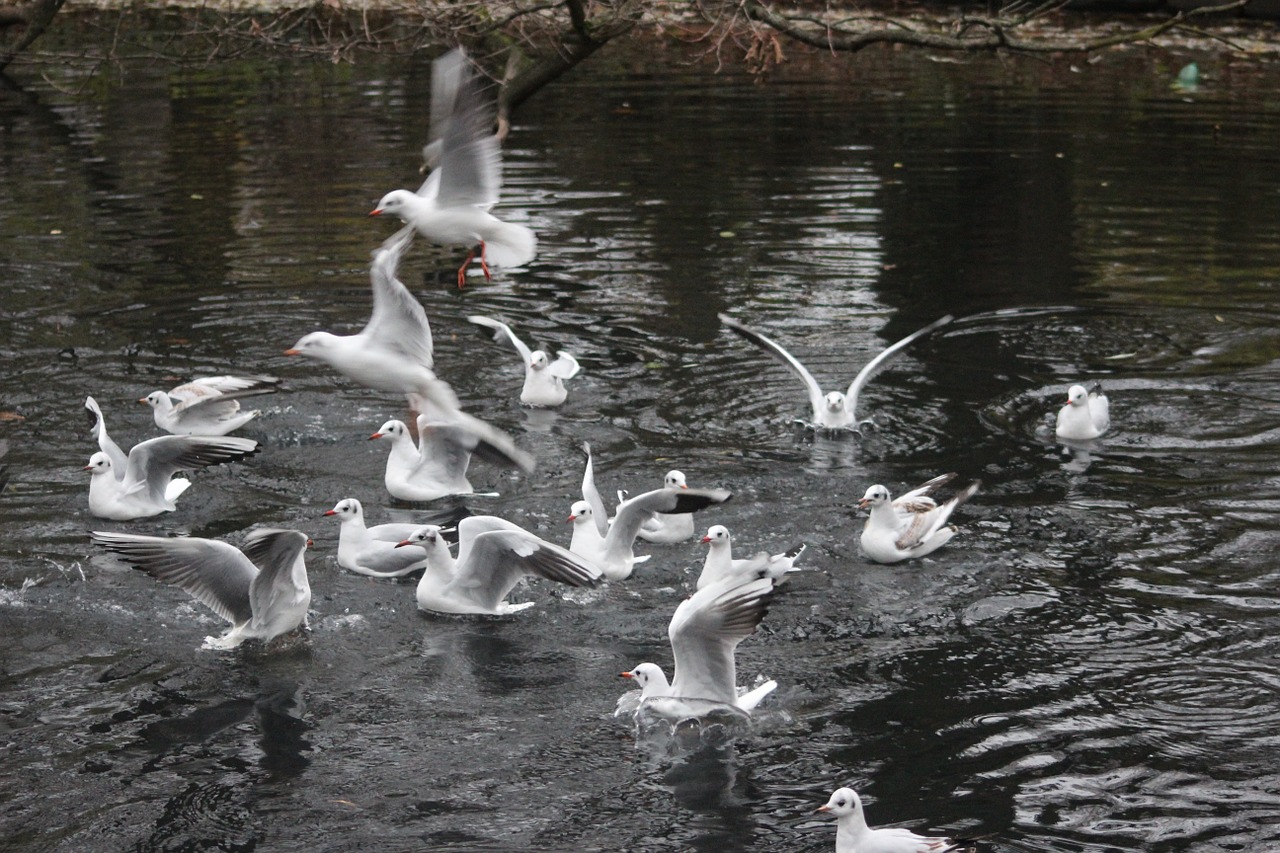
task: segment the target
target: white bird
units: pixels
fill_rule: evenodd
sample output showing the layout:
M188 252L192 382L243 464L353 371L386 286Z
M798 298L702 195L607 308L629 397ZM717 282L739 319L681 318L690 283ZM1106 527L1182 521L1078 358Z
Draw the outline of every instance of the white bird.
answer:
M96 438L101 452L107 456L114 478L118 481L123 481L127 471L128 463L127 455L108 434L105 419L100 408L92 396L87 396L85 405L92 429Z
M748 713L778 685L772 679L741 695L736 682L735 648L753 632L767 612L767 605L773 589L773 582L765 577L735 586L719 585L701 589L678 606L669 624L668 633L674 661L674 676L670 684L660 666L646 662L621 675L636 681L641 687L641 702L667 715L688 716L691 702L706 702L729 706Z
M787 366L803 381L808 391L812 412L812 427L830 429L856 429L859 424L856 418L858 397L862 389L888 358L918 338L951 322L954 318L949 314L884 349L862 368L844 393L834 391L824 394L816 380L803 364L775 341L724 314L718 317L725 326Z
M691 513L711 505L723 503L732 498L732 493L724 489L699 489L671 490L663 488L647 492L625 501L618 506L616 515L604 536L600 537L596 522L599 513L586 501L578 501L572 505L569 520L575 525L570 550L598 564L608 580L623 580L631 574L635 564L648 558L634 556L633 545L643 524L655 513Z
M470 516L458 523L459 551L455 561L437 525L424 525L400 543L400 547L419 546L427 552L427 566L415 592L421 610L459 614L507 615L533 606L534 602L511 604L505 600L512 588L525 576L534 576L576 587L594 587L600 582L600 570L582 558L511 523L493 516Z
M496 340L501 340L504 335L517 351L521 358L525 369L525 378L520 397L521 402L531 406L544 407L554 407L563 403L568 393L563 382L577 375L581 368L575 358L567 352L561 350L553 362L544 350L531 351L527 345L517 337L507 324L483 316L474 315L466 317L469 322L494 330Z
M138 400L151 406L156 425L169 433L220 436L234 431L258 415L258 411L241 411L239 400L246 397L273 393L278 390L279 379L267 376L217 376L198 378L167 391L156 391Z
M950 472L935 478L893 501L886 487L877 484L869 487L859 503L860 509L870 507L870 513L862 532L860 542L867 557L876 562L890 563L927 555L947 542L956 533L956 527L947 525L948 518L956 508L970 498L980 488L980 481L975 481L940 506L929 495L958 475Z
M840 788L833 793L826 804L818 808L818 812L830 813L838 818L835 853L954 853L958 851L972 849L974 842L938 836L931 837L922 836L903 828L870 828L866 821L861 801L857 793L849 788Z
M320 331L306 334L285 355L304 355L325 362L345 376L369 388L405 394L414 408L424 412L429 408L433 420L463 425L502 453L509 462L528 472L534 467L533 457L517 448L509 436L462 411L458 400L451 387L434 374L432 337L424 309L395 275L397 264L413 234L410 229L402 229L375 251L371 267L373 306L370 320L358 334L342 336Z
M182 588L234 626L222 638L205 637L204 648L232 649L249 639L266 641L306 624L311 594L304 558L310 540L298 530L257 529L249 533L241 549L221 541L189 537L169 538L93 531L90 538L158 580Z
M493 134L493 116L475 74L459 50L437 61L432 74L450 78L445 87L454 89L451 112L441 135L438 164L416 193L398 189L385 194L369 215L388 213L397 216L430 242L442 245L464 245L471 249L457 275L458 287L464 287L466 270L475 256L475 245L479 245L481 266L487 281L490 277L489 262L497 266L521 266L536 255L537 236L526 226L504 222L488 212L498 201L502 181L500 144ZM429 160L434 155L429 151L424 153Z
M686 541L695 534L694 515L687 513L679 514L659 514L646 521L639 534L639 538L652 543L669 544ZM677 490L688 488L686 476L679 470L671 470L664 476L663 488Z
M1057 438L1071 440L1087 440L1097 438L1107 431L1110 425L1109 410L1109 401L1100 384L1096 384L1093 390L1087 392L1084 386L1077 384L1069 387L1067 404L1058 411L1055 432Z
M254 440L236 437L170 435L147 440L134 446L126 457L122 477L111 453L101 450L90 457L83 470L90 471L89 506L91 513L98 517L116 520L131 520L176 510L175 500L192 484L188 479L172 479L178 471L196 469L241 459L258 451L260 445Z
M392 444L384 474L384 482L388 491L393 497L407 501L431 501L445 496L476 494L466 475L472 455L500 464L510 461L506 451L491 445L464 425L432 422L428 416L422 415L416 420L420 441L415 445L405 423L397 419L388 420L368 440L390 440Z
M795 565L807 546L803 543L785 552L774 555L762 551L747 559L736 559L732 557L730 532L723 525L713 525L700 541L710 546L701 572L696 583L697 591L717 583L731 583L736 584L762 577L781 582L789 572L800 571Z
M416 523L393 523L366 527L361 502L355 499L344 499L323 514L327 517L337 517L340 522L337 560L341 567L360 574L375 577L401 577L426 566L426 555L423 549L415 547L398 548L398 544L423 525Z

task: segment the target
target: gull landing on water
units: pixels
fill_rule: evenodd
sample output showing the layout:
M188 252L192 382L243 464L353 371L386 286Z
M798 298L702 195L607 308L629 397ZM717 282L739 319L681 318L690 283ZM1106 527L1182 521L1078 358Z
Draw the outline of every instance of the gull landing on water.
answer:
M930 494L957 476L952 472L934 478L893 501L886 487L877 484L870 487L859 502L859 508L871 508L860 539L861 548L871 560L881 563L892 563L929 554L947 542L956 533L956 527L947 525L948 518L956 508L970 498L980 487L980 481L975 481L942 505L937 504Z
M1088 440L1096 438L1106 432L1110 425L1109 410L1109 401L1098 382L1092 390L1086 391L1085 387L1079 384L1069 387L1067 403L1058 411L1055 432L1057 438L1071 440Z
M138 400L151 406L156 426L170 433L221 436L230 433L258 415L257 411L242 412L239 400L246 397L273 393L278 390L279 380L268 376L217 376L198 378L167 391L156 391Z
M861 800L856 792L849 788L840 788L833 793L827 803L815 810L838 817L835 851L839 853L959 853L976 849L975 841L935 836L922 836L903 828L870 828L866 821Z
M725 326L791 369L807 387L812 411L812 421L808 425L815 428L857 430L861 423L855 418L859 394L875 372L893 355L920 337L950 323L954 318L949 314L884 349L862 368L844 393L834 391L825 394L816 380L803 364L775 341L724 314L719 314L719 318Z
M575 587L593 587L599 584L600 570L578 556L511 523L493 516L471 516L458 523L459 551L455 561L437 525L423 525L397 547L417 546L427 552L427 566L415 592L420 610L456 614L507 615L533 606L533 602L510 604L505 599L514 586L526 576L534 576Z
M304 556L310 541L305 534L295 530L258 529L248 534L241 550L225 542L191 537L169 538L93 531L91 539L158 580L178 586L234 625L222 638L205 637L204 648L225 650L234 648L249 639L267 641L305 625L311 596Z
M680 718L700 715L699 710L712 706L727 706L749 714L778 684L770 680L749 691L741 692L736 683L736 647L753 632L766 614L773 587L772 580L762 578L735 586L718 585L700 590L678 606L669 624L668 633L674 661L674 676L670 684L660 666L647 662L619 675L634 680L641 688L641 704L663 715Z
M502 322L478 315L473 315L466 318L471 323L489 328L495 332L495 340L501 340L504 336L514 346L521 358L525 369L525 377L520 400L527 405L541 407L551 407L561 405L568 395L563 382L579 374L580 366L572 355L564 351L559 352L553 362L544 350L531 351L529 347L515 335L511 328Z
M438 158L432 142L425 153L426 159L438 163L416 194L407 190L394 190L383 197L369 215L393 214L402 220L425 239L439 245L463 245L472 247L457 274L458 288L464 287L466 269L474 258L477 244L485 280L490 280L489 262L497 266L521 266L534 258L538 242L533 232L525 226L501 221L488 212L498 201L502 179L501 148L493 133L493 114L481 91L477 77L461 50L456 50L437 60L433 67L433 106L449 106L448 120L440 130Z

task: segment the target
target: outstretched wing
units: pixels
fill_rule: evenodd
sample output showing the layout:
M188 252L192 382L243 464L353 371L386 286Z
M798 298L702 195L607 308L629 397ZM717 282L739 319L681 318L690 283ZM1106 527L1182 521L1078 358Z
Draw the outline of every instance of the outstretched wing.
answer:
M446 594L463 597L488 610L496 610L519 580L528 574L576 587L594 587L600 582L601 570L588 561L513 524L492 516L473 516L458 522L459 553L453 579L445 590Z
M532 357L532 353L528 346L521 341L514 333L509 326L499 321L479 315L471 315L466 318L468 322L488 328L494 331L494 339L500 341L504 336L518 352L524 366L527 370Z
M886 348L863 367L851 383L845 396L845 411L852 417L856 417L856 409L859 393L876 372L884 365L887 359L920 337L950 323L954 319L952 315L947 315L914 332Z
M111 463L113 472L117 480L123 480L128 464L127 456L119 446L108 435L104 418L100 409L93 397L87 396L85 406L93 430L101 451L106 454Z
M414 234L412 226L405 226L390 237L373 253L370 272L373 305L370 319L361 333L376 339L382 345L397 351L410 361L429 369L433 368L433 341L429 323L423 307L396 275L398 265Z
M218 417L233 413L239 408L238 400L247 397L275 393L278 389L280 379L268 376L217 376L194 379L167 392L170 397L178 401L174 408L175 414L190 413L205 417Z
M493 115L474 69L464 62L459 70L452 111L443 132L439 167L433 175L440 174L436 194L436 202L441 207L473 205L486 209L497 203L501 184L501 156L498 142L494 135Z
M118 554L126 561L160 581L180 587L232 624L243 624L251 618L250 588L258 573L252 562L236 548L224 542L198 538L169 538L94 531L90 536L94 542Z
M736 646L753 632L767 612L767 605L772 593L773 582L766 577L733 587L718 585L708 586L680 604L669 625L668 633L675 661L675 669L671 692L673 696L702 699L732 705L737 701L735 653Z
M153 502L163 503L168 482L177 471L201 468L237 460L257 452L261 448L256 441L244 438L179 435L169 435L148 440L135 445L131 450L127 460L127 472L122 487L123 493L130 494L145 491Z
M292 576L292 568L297 558L307 547L308 537L302 531L263 528L252 531L247 537L243 546L244 555L260 570L250 587L249 596L252 612L260 617L273 611L273 603L282 596L289 597L296 589Z
M591 508L594 522L600 537L605 538L609 532L610 526L607 509L594 481L593 459L589 443L585 442L581 445L586 456L586 461L581 489L582 496Z
M629 499L620 504L613 522L610 526L604 544L605 551L618 559L630 555L634 541L645 522L655 513L677 514L695 512L709 506L726 502L733 496L731 491L724 489L677 489L659 488Z
M569 379L577 375L580 370L580 366L576 359L569 353L561 350L557 355L556 360L549 365L548 370L552 375L561 379Z
M718 314L720 321L728 328L781 362L792 370L805 384L811 407L817 420L818 414L824 406L824 395L820 386L804 365L774 340L744 325L724 314Z

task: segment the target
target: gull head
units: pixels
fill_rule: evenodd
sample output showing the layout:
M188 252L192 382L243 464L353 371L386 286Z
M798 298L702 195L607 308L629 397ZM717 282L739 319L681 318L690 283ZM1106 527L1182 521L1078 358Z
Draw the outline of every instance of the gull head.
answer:
M569 516L567 520L576 524L580 524L589 522L593 523L593 514L590 505L585 501L578 501L572 504Z
M664 486L669 489L686 489L688 488L685 476L680 470L671 470L665 475L664 482Z
M540 349L532 353L530 359L530 368L536 371L544 370L549 365L549 359L546 353Z
M83 470L90 471L93 476L97 476L109 472L112 466L110 460L105 453L100 451L93 454L89 459Z
M316 358L325 358L325 352L336 337L328 332L316 331L303 336L292 348L285 351L284 355L304 355Z
M344 522L348 520L362 518L362 507L360 502L355 499L345 499L340 501L331 509L322 514L327 517L335 516Z
M730 543L730 534L726 527L719 525L714 525L708 529L706 534L700 541L715 547L718 545L726 545Z
M849 788L840 788L833 793L827 803L815 811L829 813L837 817L842 817L862 811L862 803L857 793Z
M397 543L396 548L410 545L430 549L438 544L442 528L436 525L426 525L414 531L408 538Z
M827 410L834 413L843 411L845 406L845 394L838 392L828 392L823 399Z
M870 487L859 502L859 508L865 509L871 506L877 506L886 502L891 498L886 487L877 484Z
M411 203L409 199L417 198L407 190L395 190L386 194L369 214L371 217L388 213L404 218L404 211Z
M370 435L369 440L375 440L385 438L395 439L408 435L408 430L406 424L399 420L394 419L386 422L374 433Z
M154 409L165 407L165 403L172 404L167 395L161 391L155 391L143 398L140 398L138 402L148 404Z
M642 699L650 696L663 694L669 686L667 679L661 668L655 664L646 662L638 665L632 670L620 673L620 677L632 679L640 686Z
M1067 405L1076 406L1084 405L1087 401L1088 396L1087 391L1084 386L1078 384L1070 387L1068 391L1068 396Z

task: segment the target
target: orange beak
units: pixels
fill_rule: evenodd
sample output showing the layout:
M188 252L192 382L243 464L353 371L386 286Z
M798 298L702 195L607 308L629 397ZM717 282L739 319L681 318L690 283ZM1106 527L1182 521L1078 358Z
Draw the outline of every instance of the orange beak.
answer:
M395 547L399 547L408 546L414 544L410 540L406 539L397 543Z
M323 516L326 517L336 515L336 514L335 510L331 509L323 513Z
M283 354L291 356L295 355L299 355L301 354L299 350L291 348L284 351Z
M384 434L378 432L369 436L369 440L376 440L382 438Z
M858 505L860 509L866 509L870 505L870 501L865 498L858 500Z
M382 215L383 210L379 209L375 209L369 212L368 216L378 216Z
M618 676L629 679L635 678L631 672L621 672Z
M143 397L145 398L140 398L136 401L139 403L146 403L148 402L147 398Z
M815 809L815 813L821 812L822 813L828 812L830 809L826 804Z

